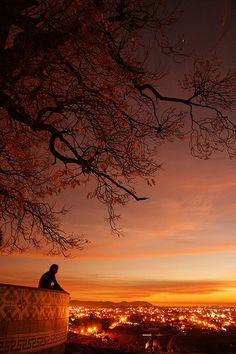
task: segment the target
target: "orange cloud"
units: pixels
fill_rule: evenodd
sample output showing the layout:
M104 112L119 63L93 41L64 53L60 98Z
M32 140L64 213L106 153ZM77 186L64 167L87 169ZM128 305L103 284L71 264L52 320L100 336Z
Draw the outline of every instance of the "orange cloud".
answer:
M114 247L109 248L109 244L104 247L104 251L101 251L100 246L98 250L95 248L92 250L88 250L88 252L82 252L79 257L80 261L87 260L97 260L108 261L113 260L136 259L140 259L162 257L170 257L187 256L198 255L217 254L232 253L236 252L236 244L233 243L213 245L209 243L202 243L194 245L190 248L186 249L177 250L159 249L161 250L141 249L136 249L132 250L132 248L127 246L127 244L123 245L123 247L119 247L117 243L117 246L115 250ZM195 248L194 246L200 246L199 248Z
M160 296L160 294L177 295L181 295L186 294L190 296L197 295L208 295L227 290L236 288L236 281L208 280L210 281L202 280L186 281L180 280L160 281L156 280L150 281L132 281L113 279L101 279L99 280L90 278L89 280L82 278L76 280L76 282L71 279L71 281L65 281L66 288L70 291L73 298L75 297L79 298L82 296L83 298L87 296L87 299L91 298L91 294L96 297L97 296L105 298L109 297L110 298L116 297L129 299L132 298L147 298L155 296Z

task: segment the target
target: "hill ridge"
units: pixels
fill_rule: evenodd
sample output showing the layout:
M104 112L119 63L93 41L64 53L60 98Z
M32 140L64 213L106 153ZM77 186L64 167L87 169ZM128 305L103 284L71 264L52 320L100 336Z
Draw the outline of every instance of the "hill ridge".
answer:
M72 299L71 301L70 299L70 305L73 306L79 306L98 307L142 307L150 307L155 306L150 303L146 301L123 301L119 302L105 301L85 301Z

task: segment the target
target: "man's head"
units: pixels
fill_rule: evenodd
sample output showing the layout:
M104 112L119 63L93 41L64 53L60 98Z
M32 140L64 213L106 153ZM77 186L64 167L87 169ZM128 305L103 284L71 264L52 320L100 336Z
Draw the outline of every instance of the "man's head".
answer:
M49 269L51 273L52 271L55 275L58 271L59 266L56 264L52 264Z

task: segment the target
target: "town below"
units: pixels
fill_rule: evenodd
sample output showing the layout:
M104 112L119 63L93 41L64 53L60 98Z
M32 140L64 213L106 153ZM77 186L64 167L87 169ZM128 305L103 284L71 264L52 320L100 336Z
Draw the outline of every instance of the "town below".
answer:
M213 306L201 307L157 307L147 303L147 306L141 306L137 303L133 304L123 302L117 305L110 306L106 303L81 305L74 305L70 307L68 346L78 346L83 347L83 353L197 353L236 353L236 307ZM76 352L75 347L72 351Z

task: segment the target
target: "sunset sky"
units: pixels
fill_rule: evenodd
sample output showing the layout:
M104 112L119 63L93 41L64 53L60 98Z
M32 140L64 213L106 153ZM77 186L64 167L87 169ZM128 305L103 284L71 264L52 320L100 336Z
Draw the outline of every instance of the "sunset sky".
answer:
M30 286L37 286L40 275L47 271L51 263L58 263L60 268L57 278L62 287L70 293L72 299L85 300L123 301L146 300L156 305L213 304L235 304L236 290L236 161L227 159L226 153L215 155L209 161L194 159L190 154L187 141L175 142L162 145L157 155L157 160L163 165L156 176L156 186L150 187L143 182L138 182L137 191L139 195L149 196L148 200L140 202L130 201L126 207L120 210L122 215L119 225L122 229L124 236L119 238L110 234L109 226L104 223L105 210L96 200L86 200L87 190L64 191L58 202L72 208L63 221L65 231L82 234L92 242L68 259L47 257L40 251L18 255L0 256L0 282ZM186 49L205 56L217 53L224 67L236 64L236 5L234 0L186 0L181 2L180 12L181 17L176 28L183 38ZM167 64L169 73L163 84L163 94L177 94L177 81L190 64L192 59L188 58L182 64ZM155 50L152 55L152 64L157 60Z

